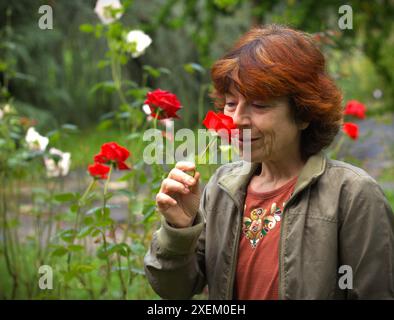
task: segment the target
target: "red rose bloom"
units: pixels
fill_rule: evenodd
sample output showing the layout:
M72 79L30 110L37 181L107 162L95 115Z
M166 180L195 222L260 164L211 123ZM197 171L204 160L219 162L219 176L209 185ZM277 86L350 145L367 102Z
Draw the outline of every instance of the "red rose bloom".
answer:
M130 153L127 149L121 146L114 142L110 142L102 145L100 153L94 156L94 161L98 163L105 164L113 164L120 170L125 170L130 169L125 162L128 157L129 157Z
M346 105L344 112L345 115L349 115L354 116L361 119L365 119L365 115L366 109L365 105L355 100L350 100Z
M343 124L343 130L348 136L354 140L356 140L357 139L359 134L358 127L356 124L349 122L347 122Z
M222 113L216 113L212 111L208 111L207 115L203 121L204 126L208 129L211 129L217 132L222 129L223 129L227 130L229 139L231 136L231 129L236 129L236 125L233 123L233 119L229 116L225 115Z
M88 166L88 170L90 175L95 178L100 179L107 179L108 177L107 175L111 168L100 163L96 163L92 165L90 165Z
M151 92L148 92L147 97L144 103L148 105L151 111L151 116L158 119L179 118L179 116L175 113L182 107L176 95L170 92L159 89L157 89Z

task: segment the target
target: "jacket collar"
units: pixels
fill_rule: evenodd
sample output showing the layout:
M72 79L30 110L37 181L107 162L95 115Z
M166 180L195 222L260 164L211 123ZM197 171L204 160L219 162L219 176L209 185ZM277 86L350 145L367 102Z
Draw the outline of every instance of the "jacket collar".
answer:
M246 164L246 161L241 161L239 165L235 166L226 174L219 179L218 183L232 198L236 203L239 209L244 200L247 186L252 177L262 164L258 163L252 163ZM297 194L308 185L322 175L325 170L327 162L326 155L322 152L321 152L309 157L298 177L293 194Z

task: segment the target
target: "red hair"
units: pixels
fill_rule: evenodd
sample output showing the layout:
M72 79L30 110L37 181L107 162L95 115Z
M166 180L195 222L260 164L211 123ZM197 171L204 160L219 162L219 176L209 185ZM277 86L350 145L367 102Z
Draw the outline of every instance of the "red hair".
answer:
M340 128L343 119L342 94L325 70L325 59L322 53L314 42L310 35L279 25L269 25L267 26L253 28L241 37L226 55L214 63L211 73L214 89L211 95L214 99L215 107L222 109L224 105L224 95L229 92L232 85L249 101L267 99L284 96L288 97L295 121L300 122L309 122L308 128L303 130L301 138L301 155L305 159L330 145Z

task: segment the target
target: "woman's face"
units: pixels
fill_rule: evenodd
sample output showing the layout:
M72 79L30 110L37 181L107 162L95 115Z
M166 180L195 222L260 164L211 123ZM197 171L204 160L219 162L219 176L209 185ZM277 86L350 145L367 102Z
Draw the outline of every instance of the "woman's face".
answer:
M251 142L242 139L242 134L239 136L241 153L242 151L242 146L247 147L246 144L250 142L250 151L251 149L250 161L255 162L276 161L283 158L290 159L295 156L300 157L300 147L299 149L301 130L307 127L307 124L297 124L292 117L289 104L288 99L284 97L271 99L266 101L254 101L248 102L241 94L234 90L225 95L225 101L224 114L232 117L235 124L239 129L251 129Z

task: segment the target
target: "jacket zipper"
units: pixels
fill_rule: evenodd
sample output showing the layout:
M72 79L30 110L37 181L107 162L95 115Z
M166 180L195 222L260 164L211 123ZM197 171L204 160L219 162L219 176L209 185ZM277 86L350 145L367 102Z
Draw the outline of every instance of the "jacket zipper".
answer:
M231 266L231 270L228 288L227 291L227 298L228 300L232 300L233 296L233 292L235 276L235 268L238 254L239 244L239 240L241 228L240 218L241 220L243 216L243 212L240 212L239 207L238 209L240 216L238 220L237 219L238 223L236 233L235 244L234 246Z
M284 252L283 248L284 244L283 235L285 227L285 214L286 210L291 202L295 197L297 195L312 183L313 183L316 177L314 176L308 183L298 189L297 192L293 193L289 199L286 203L283 209L282 215L281 226L279 244L279 287L280 285L278 297L280 301L284 299L284 292L285 290L282 278L284 274Z
M288 204L291 200L293 197L292 195L291 197L285 205L283 209L282 215L280 232L279 247L279 292L278 296L279 300L283 300L283 294L284 288L282 278L284 274L284 266L283 262L284 258L283 256L284 252L283 247L284 244L283 235L285 227L285 208L286 210Z
M240 223L243 216L243 213L240 208L237 204L237 202L228 191L228 190L223 187L224 186L219 185L221 189L225 191L230 197L233 201L236 206L237 207L239 216L237 220L236 220L238 224L236 227L237 228L236 233L235 243L233 251L232 259L231 264L230 277L226 293L225 299L230 300L232 300L235 272L235 266L237 259L238 250L239 244L239 240L241 228L241 223Z

